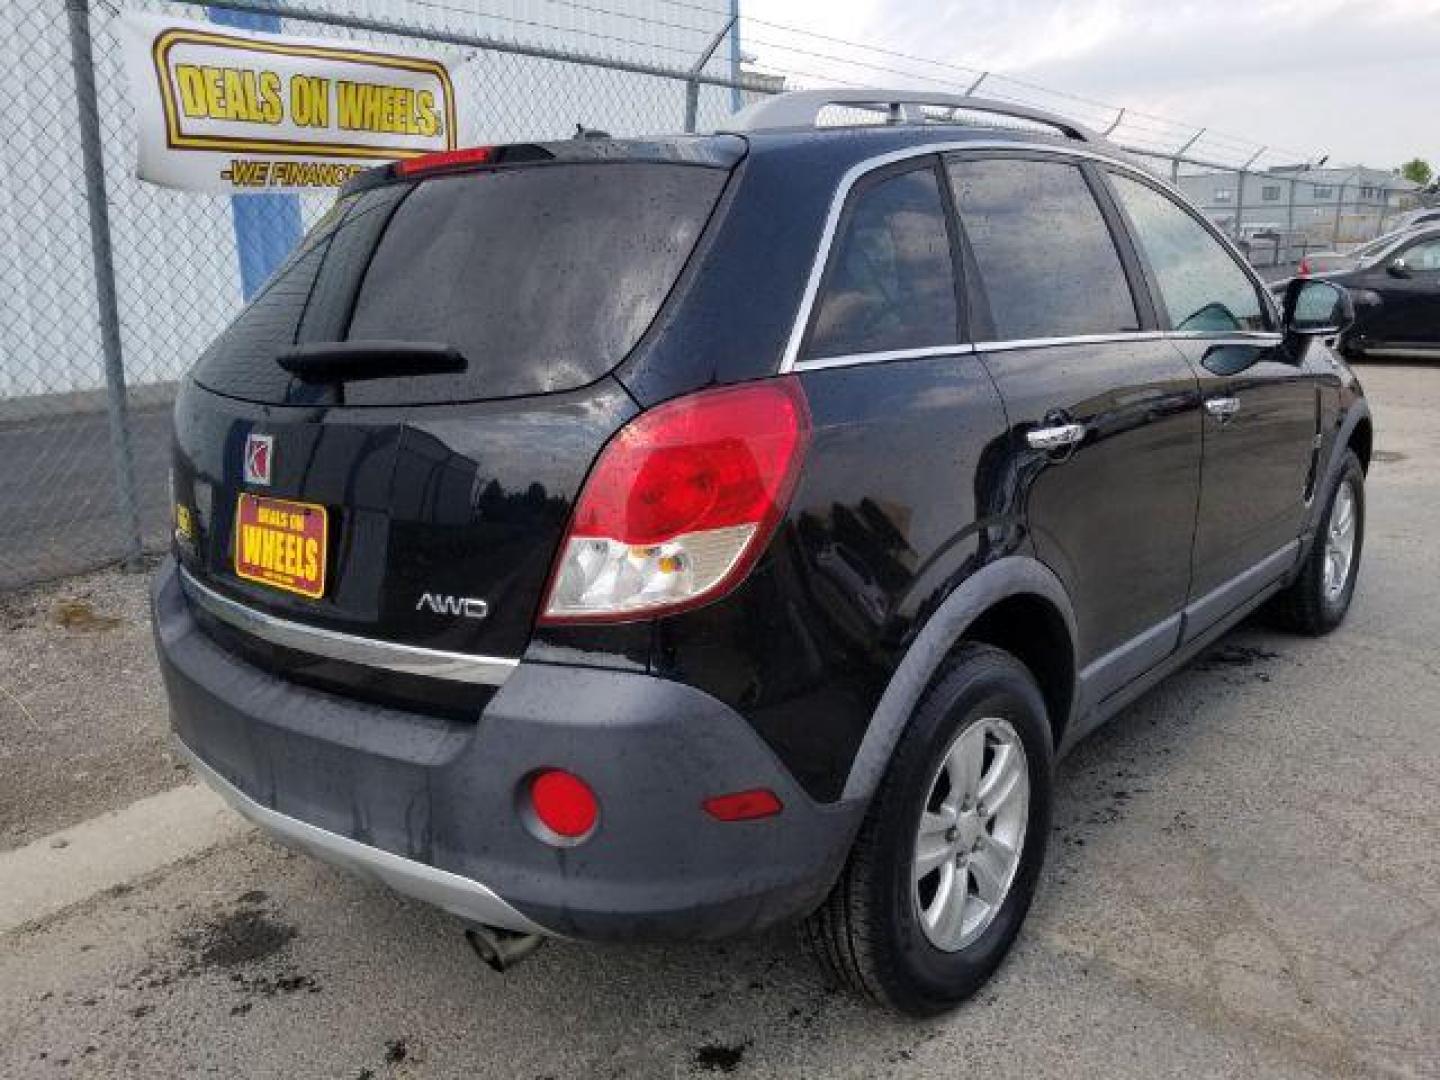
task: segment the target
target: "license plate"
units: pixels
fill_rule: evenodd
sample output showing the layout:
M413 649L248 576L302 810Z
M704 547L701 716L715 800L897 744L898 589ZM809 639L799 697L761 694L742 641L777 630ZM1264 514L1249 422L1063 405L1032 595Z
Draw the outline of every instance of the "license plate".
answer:
M311 598L318 598L324 594L327 544L327 514L324 506L242 493L237 504L234 555L235 570L238 577Z

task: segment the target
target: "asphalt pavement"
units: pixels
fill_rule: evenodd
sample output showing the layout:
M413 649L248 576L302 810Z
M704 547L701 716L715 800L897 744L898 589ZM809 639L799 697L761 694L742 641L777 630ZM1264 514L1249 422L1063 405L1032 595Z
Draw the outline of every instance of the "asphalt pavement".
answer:
M25 875L37 906L0 940L0 1076L477 1077L873 1076L932 1077L1440 1077L1440 531L1440 368L1362 366L1378 419L1363 570L1350 620L1328 639L1306 640L1249 624L1123 714L1061 764L1052 848L1035 908L1012 957L980 996L950 1016L921 1024L895 1019L826 986L786 933L715 945L620 947L555 942L503 977L470 955L456 921L197 812L191 794L153 796L182 774L142 772L133 792L119 779L160 742L164 715L136 606L138 579L92 578L25 593L9 610L25 655L0 655L0 788L23 776L34 797L2 803L0 877ZM100 792L65 778L63 764L88 738L95 761L108 763ZM83 864L95 894L45 907L37 874L71 887ZM91 683L118 664L134 676L84 696L85 656L106 656ZM59 613L78 587L101 626L67 627ZM130 835L153 859L142 866L116 856ZM63 736L13 738L25 726Z

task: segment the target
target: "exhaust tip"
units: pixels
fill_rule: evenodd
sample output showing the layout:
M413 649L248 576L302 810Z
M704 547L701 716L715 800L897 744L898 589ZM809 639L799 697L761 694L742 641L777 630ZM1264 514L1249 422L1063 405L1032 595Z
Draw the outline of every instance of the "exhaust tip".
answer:
M538 934L520 933L497 927L477 925L466 929L465 936L474 952L485 964L498 973L503 973L511 969L530 956L544 944L546 938Z

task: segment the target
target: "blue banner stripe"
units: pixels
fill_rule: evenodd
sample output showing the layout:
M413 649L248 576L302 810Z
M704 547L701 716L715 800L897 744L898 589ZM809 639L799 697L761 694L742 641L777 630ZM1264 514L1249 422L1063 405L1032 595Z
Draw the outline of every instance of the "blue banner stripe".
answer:
M302 234L302 221L298 196L286 194L233 195L231 201L233 224L239 261L242 295L247 300L251 299L298 242ZM279 33L282 21L277 16L210 8L208 12L211 22L241 29Z

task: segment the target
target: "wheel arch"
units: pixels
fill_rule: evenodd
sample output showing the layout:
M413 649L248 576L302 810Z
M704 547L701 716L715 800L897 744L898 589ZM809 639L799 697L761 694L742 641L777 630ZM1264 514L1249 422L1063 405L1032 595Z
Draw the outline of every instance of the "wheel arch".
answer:
M1297 559L1296 570L1313 543L1325 503L1323 493L1329 491L1344 461L1347 452L1354 451L1367 475L1373 452L1373 422L1367 402L1362 398L1357 398L1339 418L1338 429L1316 490L1321 494L1314 498L1304 520L1304 529L1301 536L1301 551Z
M932 614L906 652L881 697L851 767L842 799L868 799L878 785L917 702L944 660L963 642L978 641L1009 651L1029 667L1045 697L1055 746L1072 717L1076 688L1076 624L1070 600L1057 576L1039 561L1026 556L1007 556L985 566L960 584Z
M1367 411L1357 418L1344 445L1349 449L1355 452L1360 461L1363 471L1368 475L1373 449L1373 425Z
M1074 642L1070 625L1052 600L1033 592L1022 592L1001 599L978 615L965 630L959 642L974 642L992 645L1014 656L1028 668L1038 683L1046 702L1053 745L1058 748L1070 718L1077 686Z

